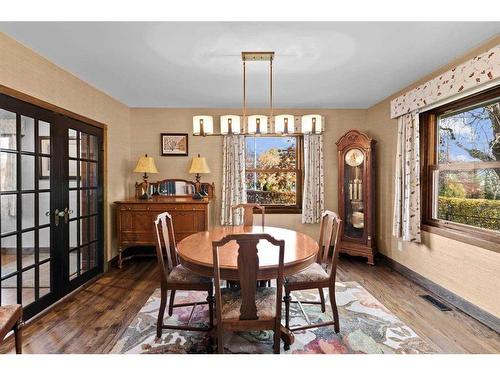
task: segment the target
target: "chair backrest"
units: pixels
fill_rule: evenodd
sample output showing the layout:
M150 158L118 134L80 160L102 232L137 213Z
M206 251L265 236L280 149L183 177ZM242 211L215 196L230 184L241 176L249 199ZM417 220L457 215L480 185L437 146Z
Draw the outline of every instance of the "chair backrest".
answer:
M329 274L331 280L335 281L336 271L340 250L340 246L338 246L338 242L342 228L343 223L339 216L334 212L327 210L322 213L320 228L319 249L317 258L317 262L324 265L327 265ZM330 264L328 266L328 258L331 246L333 246L333 251Z
M253 212L254 208L255 208L261 211L262 223L262 227L264 227L265 223L265 207L255 203L242 203L244 204L240 204L232 206L232 208L233 218L234 218L234 212L238 209L243 209L243 225L246 226L253 226ZM233 223L234 223L234 219L233 219Z
M169 271L178 264L177 251L176 243L174 233L172 217L168 212L164 212L159 214L154 221L154 226L157 240L156 249L156 253L159 267L160 268L162 280L166 282ZM168 262L165 265L165 255Z
M276 239L270 235L265 233L260 234L235 234L226 236L219 241L212 242L213 252L213 257L216 301L217 317L218 321L222 320L221 294L220 285L219 248L234 240L239 245L237 262L239 279L241 291L241 304L239 320L258 320L256 301L257 277L259 266L259 259L257 246L260 240L266 240L271 244L279 248L279 257L277 281L276 312L276 320L281 321L281 305L283 282L284 256L285 241Z

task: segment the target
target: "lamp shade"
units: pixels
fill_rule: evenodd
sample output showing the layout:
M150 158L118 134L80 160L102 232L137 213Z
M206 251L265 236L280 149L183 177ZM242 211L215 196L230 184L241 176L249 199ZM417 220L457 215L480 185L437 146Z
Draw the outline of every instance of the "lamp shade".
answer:
M191 174L207 174L211 172L206 161L205 157L201 157L198 153L198 157L193 157L191 165L189 172Z
M284 114L286 115L279 115L275 116L275 132L279 134L288 133L294 133L295 129L294 124L294 116Z
M259 133L266 134L268 129L268 117L264 115L253 115L248 117L248 123L247 132L250 134L254 134Z
M311 115L306 115L302 116L302 133L307 134L315 133L317 134L321 134L323 129L322 119L321 115L313 114L309 114Z
M196 135L208 135L213 134L213 117L211 116L203 115L199 115L197 116L193 116L193 134Z
M140 157L134 170L134 172L141 173L158 173L153 157L147 156L147 154L143 156Z
M240 134L241 132L241 125L240 116L234 115L223 115L225 116L221 116L220 120L221 134Z

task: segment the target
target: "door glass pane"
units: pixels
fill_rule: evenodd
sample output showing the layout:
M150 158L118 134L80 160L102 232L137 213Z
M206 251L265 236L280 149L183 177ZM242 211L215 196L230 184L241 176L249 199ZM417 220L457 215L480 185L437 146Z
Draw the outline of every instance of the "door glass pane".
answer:
M88 199L88 190L80 190L80 216L85 216L89 214Z
M85 246L81 248L80 257L80 261L81 273L83 273L89 270L89 250L90 250L88 246Z
M7 237L1 238L1 260L0 275L3 277L11 274L17 271L17 235L13 235Z
M16 140L17 129L16 124L16 114L2 109L0 109L0 135L1 141L0 148L15 150L17 149Z
M89 169L89 184L88 186L96 187L98 184L97 165L97 163L91 162L88 163Z
M17 195L15 194L6 195L0 196L1 212L1 233L3 234L12 232L16 230L17 216Z
M77 238L77 224L78 220L74 220L69 222L69 248L71 249L76 247L77 245L78 247Z
M34 227L35 223L34 218L35 196L34 193L21 194L22 204L22 228L25 229Z
M14 276L2 281L0 294L0 301L2 305L17 304L17 276Z
M78 213L77 206L77 192L76 190L72 190L70 191L69 192L69 204L70 214L70 218L74 218L77 217Z
M97 193L96 189L91 189L88 191L89 195L88 204L89 210L89 214L96 214L97 212Z
M78 263L77 265L78 259L78 251L76 250L69 253L69 279L71 280L78 276Z
M82 218L84 219L80 219L81 226L80 237L80 244L87 244L89 241L88 234L89 236L89 218Z
M77 161L75 160L70 160L68 161L69 173L69 187L72 188L77 187L77 180L78 176L77 169Z
M39 238L39 260L40 262L46 259L50 258L50 227L46 227L38 230Z
M85 159L89 159L88 154L89 138L88 134L81 132L80 135L80 158Z
M43 225L51 223L50 222L50 192L42 192L44 193L39 193L39 225Z
M97 224L96 216L93 216L89 218L89 227L88 229L90 233L89 234L90 241L93 241L97 239L97 227L96 222Z
M89 159L97 161L98 159L98 141L96 136L90 135L89 136Z
M35 269L33 268L22 272L22 304L25 306L31 303L35 300Z
M39 189L49 189L50 187L50 169L51 159L48 157L39 157L39 161L40 175L38 183L39 183Z
M30 231L22 233L22 267L24 268L31 265L35 263L35 249L34 251L35 244L34 231Z
M41 297L49 293L50 292L51 284L50 269L51 261L44 263L39 266L39 296Z
M74 129L69 129L68 132L69 139L68 142L68 149L69 157L77 158L77 133Z
M0 154L0 191L12 191L16 190L17 185L17 167L16 165L17 155L12 153L2 152Z
M86 187L89 186L88 175L88 163L85 161L80 161L80 167L81 185L82 187Z
M21 116L21 151L35 152L34 143L34 119L25 116Z
M90 249L89 256L90 257L89 266L91 268L93 268L97 266L97 243L94 243L90 245Z
M22 173L21 179L22 183L22 190L34 190L34 183L35 165L34 163L35 157L31 155L21 155L21 159L22 167L21 165Z

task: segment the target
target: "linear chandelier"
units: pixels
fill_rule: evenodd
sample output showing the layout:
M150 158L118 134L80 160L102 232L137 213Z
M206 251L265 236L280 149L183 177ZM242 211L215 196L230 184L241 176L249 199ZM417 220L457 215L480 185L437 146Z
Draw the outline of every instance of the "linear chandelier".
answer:
M193 135L198 136L230 135L233 134L256 135L276 135L299 134L321 134L323 131L324 119L321 115L315 114L309 114L295 117L289 114L280 114L275 116L273 113L273 66L274 52L242 52L243 72L243 107L242 116L229 114L220 116L220 133L214 132L214 120L213 116L207 115L199 115L193 116ZM247 116L247 110L246 85L246 63L253 61L269 61L269 115L259 114Z

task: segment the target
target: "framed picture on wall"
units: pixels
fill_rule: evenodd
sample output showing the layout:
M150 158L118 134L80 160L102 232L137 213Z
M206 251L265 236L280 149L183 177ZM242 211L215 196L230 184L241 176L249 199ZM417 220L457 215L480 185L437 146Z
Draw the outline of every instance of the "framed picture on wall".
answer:
M39 167L40 179L50 179L50 158L46 157L39 157ZM41 154L49 155L51 151L50 148L50 137L44 136L39 136L40 142L39 149ZM77 155L77 142L76 138L70 138L68 143L69 149L69 155ZM69 163L69 179L76 180L77 176L76 163Z
M161 156L188 156L188 133L161 133Z

